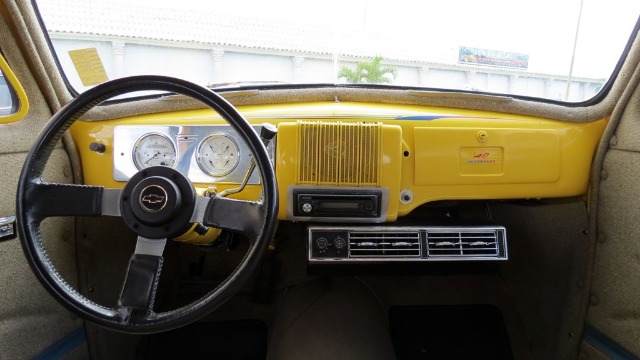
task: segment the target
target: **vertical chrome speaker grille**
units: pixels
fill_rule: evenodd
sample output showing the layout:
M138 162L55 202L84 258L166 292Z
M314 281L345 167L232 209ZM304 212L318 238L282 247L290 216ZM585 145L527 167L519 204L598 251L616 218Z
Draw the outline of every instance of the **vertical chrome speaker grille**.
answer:
M364 186L379 186L380 170L382 123L330 123L318 121L298 121L299 140L298 151L299 156L298 169L298 185Z

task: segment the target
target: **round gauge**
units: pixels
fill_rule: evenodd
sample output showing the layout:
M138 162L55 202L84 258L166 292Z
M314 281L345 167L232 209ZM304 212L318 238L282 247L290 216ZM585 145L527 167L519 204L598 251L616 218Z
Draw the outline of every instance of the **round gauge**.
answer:
M174 167L176 160L176 150L174 144L167 136L157 133L149 133L138 139L134 145L133 154L134 163L139 170L154 166L163 166Z
M223 134L213 134L204 139L198 148L197 157L198 164L203 171L208 174L215 177L227 175L235 169L240 160L239 148L236 142L230 136Z

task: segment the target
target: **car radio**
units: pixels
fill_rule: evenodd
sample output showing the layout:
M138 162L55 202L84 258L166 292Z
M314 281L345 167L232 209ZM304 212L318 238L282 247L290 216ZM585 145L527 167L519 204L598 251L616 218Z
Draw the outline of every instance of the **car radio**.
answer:
M334 221L376 223L385 221L388 201L386 189L380 188L322 187L290 187L288 196L287 216L290 220L305 221Z

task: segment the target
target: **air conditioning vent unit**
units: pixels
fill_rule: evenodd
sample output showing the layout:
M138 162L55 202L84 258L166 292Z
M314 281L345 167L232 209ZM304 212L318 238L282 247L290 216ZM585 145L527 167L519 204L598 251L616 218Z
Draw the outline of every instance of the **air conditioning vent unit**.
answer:
M459 258L488 257L499 258L501 255L501 249L505 248L505 233L504 229L497 228L477 229L472 228L468 229L462 228L438 228L426 230L427 256L431 258Z
M353 231L349 232L349 255L354 258L361 257L375 257L386 258L393 257L404 258L415 257L419 258L421 255L420 231L412 230L414 231L389 231L385 232L365 231Z
M309 261L318 263L325 262L376 262L399 261L471 261L507 260L506 228L499 226L455 227L393 227L389 226L355 227L341 227L315 226L309 228Z

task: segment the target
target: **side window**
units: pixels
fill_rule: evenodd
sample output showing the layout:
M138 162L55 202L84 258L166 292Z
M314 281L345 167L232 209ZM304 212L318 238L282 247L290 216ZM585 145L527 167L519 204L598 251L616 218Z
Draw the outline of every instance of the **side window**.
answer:
M15 122L23 118L26 114L29 107L26 93L13 72L0 53L0 124Z
M18 109L17 99L14 92L8 83L6 77L5 79L4 73L0 69L0 116L9 115L15 113Z

